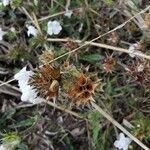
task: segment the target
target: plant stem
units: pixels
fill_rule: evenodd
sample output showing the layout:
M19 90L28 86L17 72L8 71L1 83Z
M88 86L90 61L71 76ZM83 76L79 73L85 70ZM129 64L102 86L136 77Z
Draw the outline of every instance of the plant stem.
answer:
M72 111L61 106L59 106L49 101L44 100L46 101L44 102L51 106L65 112L70 114L76 117L82 119L86 119L84 117Z

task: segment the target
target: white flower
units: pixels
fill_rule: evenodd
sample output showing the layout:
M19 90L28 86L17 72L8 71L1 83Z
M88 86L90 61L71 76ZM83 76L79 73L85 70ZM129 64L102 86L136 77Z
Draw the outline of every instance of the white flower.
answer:
M1 144L0 146L0 150L14 150L14 147L19 144L17 143L18 144L12 143L8 143L6 144Z
M5 6L9 5L11 1L12 0L2 0L2 4Z
M38 0L34 0L34 3L37 7L38 5Z
M31 25L28 25L26 26L28 30L27 32L28 38L30 35L34 35L32 36L36 37L38 33L38 31L35 27Z
M129 49L129 54L133 59L135 56L135 54L134 54L138 47L138 44L136 43L134 44L133 44L129 47L128 51Z
M0 150L7 150L7 147L3 144L1 145L0 146Z
M3 40L3 36L7 33L3 31L2 32L2 28L0 28L0 41Z
M71 10L66 9L66 11L64 15L65 16L69 18L71 18L71 16L73 13L73 11Z
M120 150L128 150L128 147L132 140L130 138L126 137L125 137L123 133L120 133L119 136L118 141L117 139L114 143L114 146Z
M47 33L50 35L54 35L52 34L56 35L59 34L62 29L62 28L59 22L55 20L56 21L49 21L47 25L48 27Z
M34 88L28 84L30 78L34 73L32 71L28 71L27 72L26 67L25 67L21 70L16 74L15 73L14 79L18 80L19 86L20 89L22 93L21 100L24 101L29 102L35 104L37 104L43 102L44 99L36 95L38 94Z
M129 54L133 59L136 55L137 54L142 54L142 52L137 49L139 49L139 45L136 43L134 44L133 44L129 47L128 51L129 49Z
M11 27L10 30L11 32L16 33L16 29L13 27Z

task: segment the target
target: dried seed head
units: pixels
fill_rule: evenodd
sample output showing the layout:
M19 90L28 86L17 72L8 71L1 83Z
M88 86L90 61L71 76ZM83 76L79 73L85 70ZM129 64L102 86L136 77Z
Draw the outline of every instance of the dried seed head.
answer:
M143 27L148 30L150 30L150 13L149 13L145 15L144 24L144 26Z
M68 93L69 96L73 103L78 106L82 105L83 106L88 104L92 101L94 100L93 97L96 87L101 83L96 81L95 82L91 80L88 76L82 73L74 80L74 82L71 88Z
M60 70L59 68L55 68L50 65L44 65L44 66L38 69L36 73L32 76L30 83L30 85L34 86L37 90L41 96L49 100L53 99L53 100L57 98L59 89L60 74Z
M103 69L108 73L112 73L113 69L114 70L117 63L116 61L112 56L112 55L109 56L108 54L105 59L104 57L103 61L102 59Z
M137 61L133 63L135 64L133 64L128 68L127 73L130 75L138 82L146 88L149 89L150 87L150 62L146 60L145 60L137 59L139 60L135 60Z
M87 84L87 80L88 80L86 76L83 74L81 74L80 78L78 80L78 84L79 86L83 86Z
M55 54L51 51L44 51L42 55L40 57L40 61L44 64L49 62L55 58Z

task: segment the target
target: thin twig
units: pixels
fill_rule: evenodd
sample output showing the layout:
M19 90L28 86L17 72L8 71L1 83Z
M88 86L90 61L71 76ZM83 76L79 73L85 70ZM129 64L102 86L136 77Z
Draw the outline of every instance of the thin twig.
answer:
M114 125L118 128L123 132L135 142L145 150L150 150L150 149L139 140L129 132L121 125L108 114L101 108L96 104L93 102L91 102L92 106L99 112L100 112L100 114L104 116L106 118Z
M41 22L48 19L61 15L62 15L67 11L63 11L61 12L55 13L55 14L44 17L43 17L37 20Z
M63 38L61 39L58 38L54 39L56 38L51 39L53 38L48 38L47 41L52 42L63 42L72 41L76 43L84 43L84 44L93 46L107 49L111 49L110 50L122 52L130 54L129 50L127 49L122 48L118 47L115 47L110 45L99 43L87 41L83 42L80 40L72 40L68 38L64 39ZM145 58L150 60L150 56L142 53L134 52L135 55L140 57ZM70 51L66 53L62 56L62 55L58 58L58 56L55 60L51 60L54 61L60 58L71 53L72 53L74 52ZM78 46L77 50L79 48ZM76 51L76 49L73 50Z
M19 8L21 12L22 11L28 16L30 20L34 23L34 21L30 14L28 12L24 7L20 7L22 8Z
M14 77L13 79L7 81L2 83L1 85L0 83L0 87L4 85L8 85L7 84L13 81L15 81Z
M68 109L64 108L61 106L59 106L49 101L46 101L45 99L45 103L47 103L47 104L60 110L70 114L81 119L84 119L84 117Z

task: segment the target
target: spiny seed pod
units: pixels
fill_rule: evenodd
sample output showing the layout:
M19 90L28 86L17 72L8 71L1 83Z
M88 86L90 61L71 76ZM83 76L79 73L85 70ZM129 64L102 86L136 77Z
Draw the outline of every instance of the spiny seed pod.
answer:
M103 61L102 59L103 69L108 73L112 73L113 69L114 70L117 63L116 61L112 56L112 55L109 56L108 54L105 59L104 57Z
M95 82L93 81L86 75L82 73L77 77L76 77L72 86L68 93L69 98L71 99L74 104L78 106L82 105L83 106L88 104L92 101L94 101L93 96L95 93L95 91L96 87L101 83L98 81Z
M150 89L150 62L146 60L138 60L127 69L127 73L131 75L135 80L145 87L145 88Z
M40 95L48 100L56 100L57 96L58 96L59 88L59 84L61 75L60 74L60 70L59 68L55 68L48 64L49 65L45 65L38 69L35 74L31 77L30 84L30 85L34 86L37 91L39 94Z
M42 55L40 57L40 61L44 64L48 63L49 62L55 58L55 54L51 51L44 51Z

